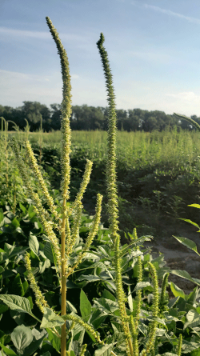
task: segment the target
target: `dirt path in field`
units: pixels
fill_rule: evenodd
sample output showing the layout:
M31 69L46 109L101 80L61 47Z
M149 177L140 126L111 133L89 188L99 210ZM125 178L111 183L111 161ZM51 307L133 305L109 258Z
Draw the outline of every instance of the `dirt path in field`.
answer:
M160 225L162 228L162 236L154 235L154 239L150 242L147 242L143 245L152 247L152 252L153 256L158 256L160 252L164 254L164 258L167 264L172 271L173 269L180 270L184 270L188 272L191 276L200 279L200 257L196 253L184 246L175 239L172 235L179 237L185 237L195 242L198 252L200 252L200 233L197 232L197 228L184 222L177 225L177 224L168 225L160 219ZM173 281L177 285L187 294L191 292L196 285L191 282L171 274L168 281Z
M187 271L190 275L192 277L200 279L200 256L177 241L173 236L181 237L185 237L195 242L198 251L200 254L200 233L197 232L198 229L194 226L180 220L174 220L171 218L165 216L155 217L155 212L150 213L137 206L131 206L126 210L124 209L120 215L120 229L123 231L127 230L132 232L134 225L139 226L138 230L138 236L147 235L152 235L153 239L149 242L144 242L143 247L150 246L152 249L152 254L154 257L159 256L159 252L164 253L164 259L170 269L183 270ZM187 294L188 294L197 286L191 282L177 276L170 274L169 281L172 281ZM94 208L91 207L91 203L86 204L85 208L90 214L94 215ZM105 212L102 216L102 222L107 220ZM122 244L127 242L122 236ZM169 288L168 290L170 295L172 296ZM129 214L129 220L126 219ZM140 228L143 224L144 228Z

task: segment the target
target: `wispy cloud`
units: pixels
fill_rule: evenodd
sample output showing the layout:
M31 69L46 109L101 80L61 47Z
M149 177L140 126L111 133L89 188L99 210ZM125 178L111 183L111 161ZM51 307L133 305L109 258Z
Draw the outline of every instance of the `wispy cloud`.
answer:
M167 96L177 99L184 101L195 102L200 102L200 95L196 94L193 92L179 92L181 93L170 94L166 94Z
M14 81L16 79L20 80L38 81L45 82L50 80L49 77L45 76L43 76L27 74L19 72L3 70L0 69L0 78L3 80L11 79L11 77Z
M187 21L193 23L200 24L200 19L188 16L186 16L182 14L175 12L172 11L167 9L161 8L160 7L146 4L143 4L143 7L147 9L151 9L151 10L165 14L171 16L179 18ZM132 4L136 4L134 1Z
M169 64L170 59L171 61L171 57L170 55L157 50L151 51L134 51L128 50L130 51L127 51L129 57L133 57L141 59L146 61L155 63L156 62L165 63Z
M22 105L22 101L38 101L48 105L52 103L56 102L60 103L62 99L62 83L60 73L55 72L50 76L30 74L12 71L2 70L0 68L0 83L1 81L0 91L1 105L7 105L16 107ZM76 74L72 74L71 77L78 87L79 83L80 76Z
M22 38L34 38L44 40L50 39L51 41L51 34L47 31L48 32L42 31L36 31L22 30L14 29L6 27L0 27L0 35L3 36L9 36L15 38L21 39ZM72 34L60 33L60 37L63 39L70 41L85 41L86 39L85 37L74 34Z

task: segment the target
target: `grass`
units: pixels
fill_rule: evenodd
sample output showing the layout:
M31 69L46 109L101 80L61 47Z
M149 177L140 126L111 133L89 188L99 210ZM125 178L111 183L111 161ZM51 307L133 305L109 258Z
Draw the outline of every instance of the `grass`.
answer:
M191 170L194 164L198 167L200 152L200 141L198 132L184 131L177 132L177 130L172 131L154 132L149 133L141 132L125 132L117 131L117 158L120 162L122 160L126 165L132 169L137 169L139 165L140 167L149 166L157 164L163 165L163 167L171 166L172 170L174 171L178 169L183 165L187 165L187 169ZM87 150L90 159L99 160L105 159L107 150L107 132L103 131L72 131L72 151L81 148ZM60 147L61 134L60 130L48 133L42 133L43 146L54 148ZM29 133L29 139L32 145L38 145L41 133ZM9 135L14 135L14 132L10 132Z

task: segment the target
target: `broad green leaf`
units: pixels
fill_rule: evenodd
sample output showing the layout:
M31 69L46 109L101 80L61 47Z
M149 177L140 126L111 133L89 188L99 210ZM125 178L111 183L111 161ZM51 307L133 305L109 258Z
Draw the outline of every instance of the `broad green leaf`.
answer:
M171 290L175 297L182 297L185 301L185 296L186 298L185 294L182 289L181 289L176 285L172 282L170 282L170 284Z
M80 281L87 280L87 281L92 282L100 281L101 279L99 277L92 275L82 275L81 277L76 280Z
M29 239L29 246L30 248L37 257L39 258L39 243L36 236L31 233L33 232L30 232Z
M72 303L67 300L66 304L67 302L67 306L70 312L78 313L76 308L74 307Z
M102 294L102 297L108 299L115 301L116 301L116 299L113 294L109 292L109 291L105 289Z
M0 346L4 352L5 352L6 356L18 356L13 350L5 346L0 343Z
M15 217L12 221L12 225L16 228L20 226L20 224L17 218Z
M191 204L187 206L192 207L194 207L200 209L200 205L198 204Z
M197 349L199 350L195 350L191 352L191 356L200 356L200 348Z
M1 266L0 267L0 273L3 273L4 272L4 268Z
M83 320L86 322L89 320L91 312L91 305L84 291L82 290L81 289L80 298L80 309Z
M189 273L183 270L172 270L171 273L180 277L188 280L200 286L200 280L196 278L192 278L189 274Z
M191 240L187 238L181 237L177 237L173 235L173 237L177 239L177 241L178 241L184 245L185 246L192 250L200 256L200 254L198 253L196 244Z
M24 351L23 356L30 356L41 347L43 339L47 337L48 334L47 334L46 330L44 330L41 332L40 332L35 329L32 330L32 334L34 338L32 342Z
M13 250L14 250L15 246L13 246L7 243L5 243L4 246L4 251L8 254L6 255L10 255Z
M141 282L137 283L137 284L134 290L134 292L135 292L146 287L150 287L148 286L152 287L150 282Z
M25 295L29 287L29 285L27 281L26 280L23 282L23 286L24 294Z
M66 322L60 316L55 314L52 309L44 307L44 314L42 319L41 328L54 328L56 326L61 326Z
M25 313L19 313L18 311L10 310L10 314L13 319L14 319L17 324L18 325L22 325L24 321L25 315Z
M24 291L22 282L20 276L19 272L15 277L13 282L12 285L12 291L13 291L17 294L23 297L24 295Z
M54 349L59 352L61 348L61 339L56 335L49 329L47 329L48 335L48 339L51 343Z
M185 219L181 218L179 219L182 220L191 224L195 226L200 229L200 228L198 224L194 222L189 219Z
M99 299L94 300L94 304L99 307L99 309L105 313L106 312L108 314L112 313L119 309L119 307L118 303L113 301L109 299L101 298L97 298Z
M97 329L106 318L107 316L103 311L103 313L99 310L98 309L94 311L91 316L90 322L94 327L97 331Z
M50 267L51 265L51 263L49 259L44 260L46 261L39 262L39 273L42 274L45 270L45 269Z
M52 262L50 263L54 263L54 258L51 245L49 242L47 242L44 247L44 253L47 258Z
M133 312L133 300L130 286L128 286L128 296L127 300L128 298L128 303L130 311Z
M195 303L199 293L199 288L197 287L195 287L192 292L188 295L187 294L186 299L187 303L189 303L193 305Z
M20 353L25 350L24 349L30 345L33 340L33 336L30 328L27 327L23 325L19 326L17 326L11 334L11 339L14 345L18 351Z
M1 314L8 310L9 309L7 305L1 304L0 305L0 314Z
M29 300L26 298L15 295L8 295L4 294L6 295L0 295L0 300L1 300L11 309L20 312L26 313L38 320L32 313L31 310L31 308Z
M107 344L109 345L105 345L101 347L97 350L95 351L94 356L109 356L114 346L114 344Z
M20 203L19 204L20 208L24 214L26 214L26 210L27 211L25 207Z
M188 326L192 327L199 326L200 324L200 316L198 312L194 310L190 310L187 314L186 316L187 320L188 321L184 324L184 328L182 329L186 329Z
M40 356L51 356L51 353L48 351L43 354Z

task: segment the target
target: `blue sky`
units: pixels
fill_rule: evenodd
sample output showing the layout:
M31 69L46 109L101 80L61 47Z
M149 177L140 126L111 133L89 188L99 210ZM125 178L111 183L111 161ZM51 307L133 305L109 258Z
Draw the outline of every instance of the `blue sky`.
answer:
M68 55L72 80L72 95L73 105L107 106L105 83L101 62L96 44L99 38L100 32L103 32L111 66L116 96L116 104L118 109L128 109L139 108L149 110L162 110L169 114L176 112L190 116L195 114L200 116L200 4L199 0L81 0L0 0L0 104L16 107L21 106L24 101L38 101L44 104L61 103L62 97L62 86L59 60L56 47L46 24L45 17L49 16L57 30Z

